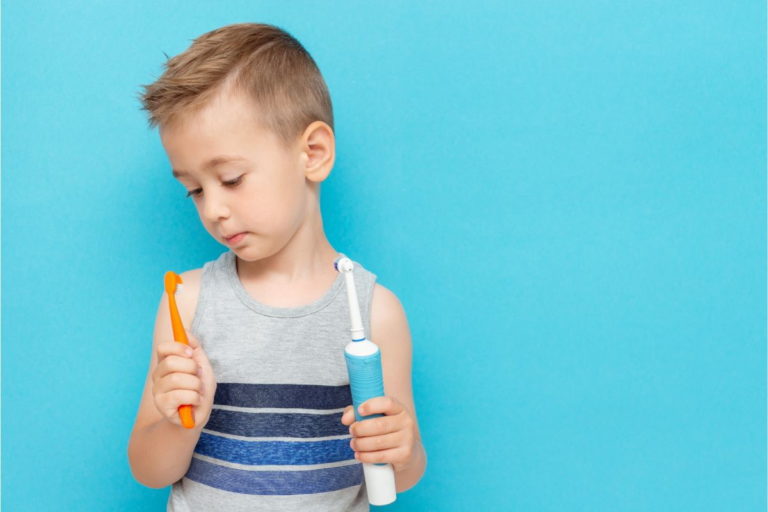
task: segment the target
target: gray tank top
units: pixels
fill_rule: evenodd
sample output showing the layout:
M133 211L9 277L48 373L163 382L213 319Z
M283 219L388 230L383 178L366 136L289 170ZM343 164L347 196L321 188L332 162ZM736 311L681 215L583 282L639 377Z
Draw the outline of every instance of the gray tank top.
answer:
M361 464L355 460L348 428L340 422L343 410L352 401L343 349L350 339L350 319L344 277L341 273L323 296L310 304L291 308L273 307L259 302L249 295L237 276L235 254L230 250L203 266L198 302L190 330L200 341L211 363L217 383L212 412L196 446L186 475L172 485L166 509L173 512L222 511L232 512L271 511L370 511ZM354 278L364 326L370 337L370 307L376 276L354 261Z

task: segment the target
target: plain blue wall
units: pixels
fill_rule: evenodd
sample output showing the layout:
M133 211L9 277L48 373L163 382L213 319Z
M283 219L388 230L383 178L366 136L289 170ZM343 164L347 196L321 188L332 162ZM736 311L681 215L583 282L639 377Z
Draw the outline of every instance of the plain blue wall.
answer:
M159 77L165 57L182 52L196 36L219 26L248 20L277 24L295 35L317 60L332 93L337 129L337 164L322 193L326 229L333 246L362 262L399 296L407 311L414 339L414 392L430 465L422 481L387 510L669 511L760 511L766 503L766 60L765 2L573 2L565 1L465 2L66 2L16 0L2 3L2 500L7 510L163 510L168 491L144 488L131 477L125 450L149 361L153 323L165 271L194 269L226 250L206 234L181 186L173 181L156 130L149 130L136 98L140 86Z

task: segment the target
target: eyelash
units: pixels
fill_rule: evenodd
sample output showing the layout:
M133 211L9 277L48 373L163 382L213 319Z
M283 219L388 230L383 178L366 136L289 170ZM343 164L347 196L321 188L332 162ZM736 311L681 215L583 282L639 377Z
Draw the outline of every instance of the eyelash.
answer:
M241 181L244 175L242 175L237 178L233 180L222 182L228 186L234 186L238 185ZM188 198L193 196L197 196L201 193L202 189L198 188L187 192L186 197Z

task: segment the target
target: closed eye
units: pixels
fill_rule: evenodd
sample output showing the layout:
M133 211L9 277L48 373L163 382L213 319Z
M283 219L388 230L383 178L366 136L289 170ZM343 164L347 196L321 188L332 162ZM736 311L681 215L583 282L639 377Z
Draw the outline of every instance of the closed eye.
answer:
M237 178L233 180L223 182L223 185L233 187L237 185L241 182L244 175L242 175ZM202 188L197 189L189 190L185 197L189 197L193 196L198 197L202 192Z

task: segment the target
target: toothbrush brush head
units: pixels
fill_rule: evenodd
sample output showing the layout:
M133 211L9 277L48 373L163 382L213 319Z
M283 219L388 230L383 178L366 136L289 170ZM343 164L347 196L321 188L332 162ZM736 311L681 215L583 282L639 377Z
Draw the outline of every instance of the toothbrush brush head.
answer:
M339 257L334 262L334 266L337 271L342 272L351 272L353 269L353 264L351 260L347 257Z
M179 292L183 289L182 280L180 276L173 271L167 271L164 277L164 285L166 293L172 296L178 291Z

